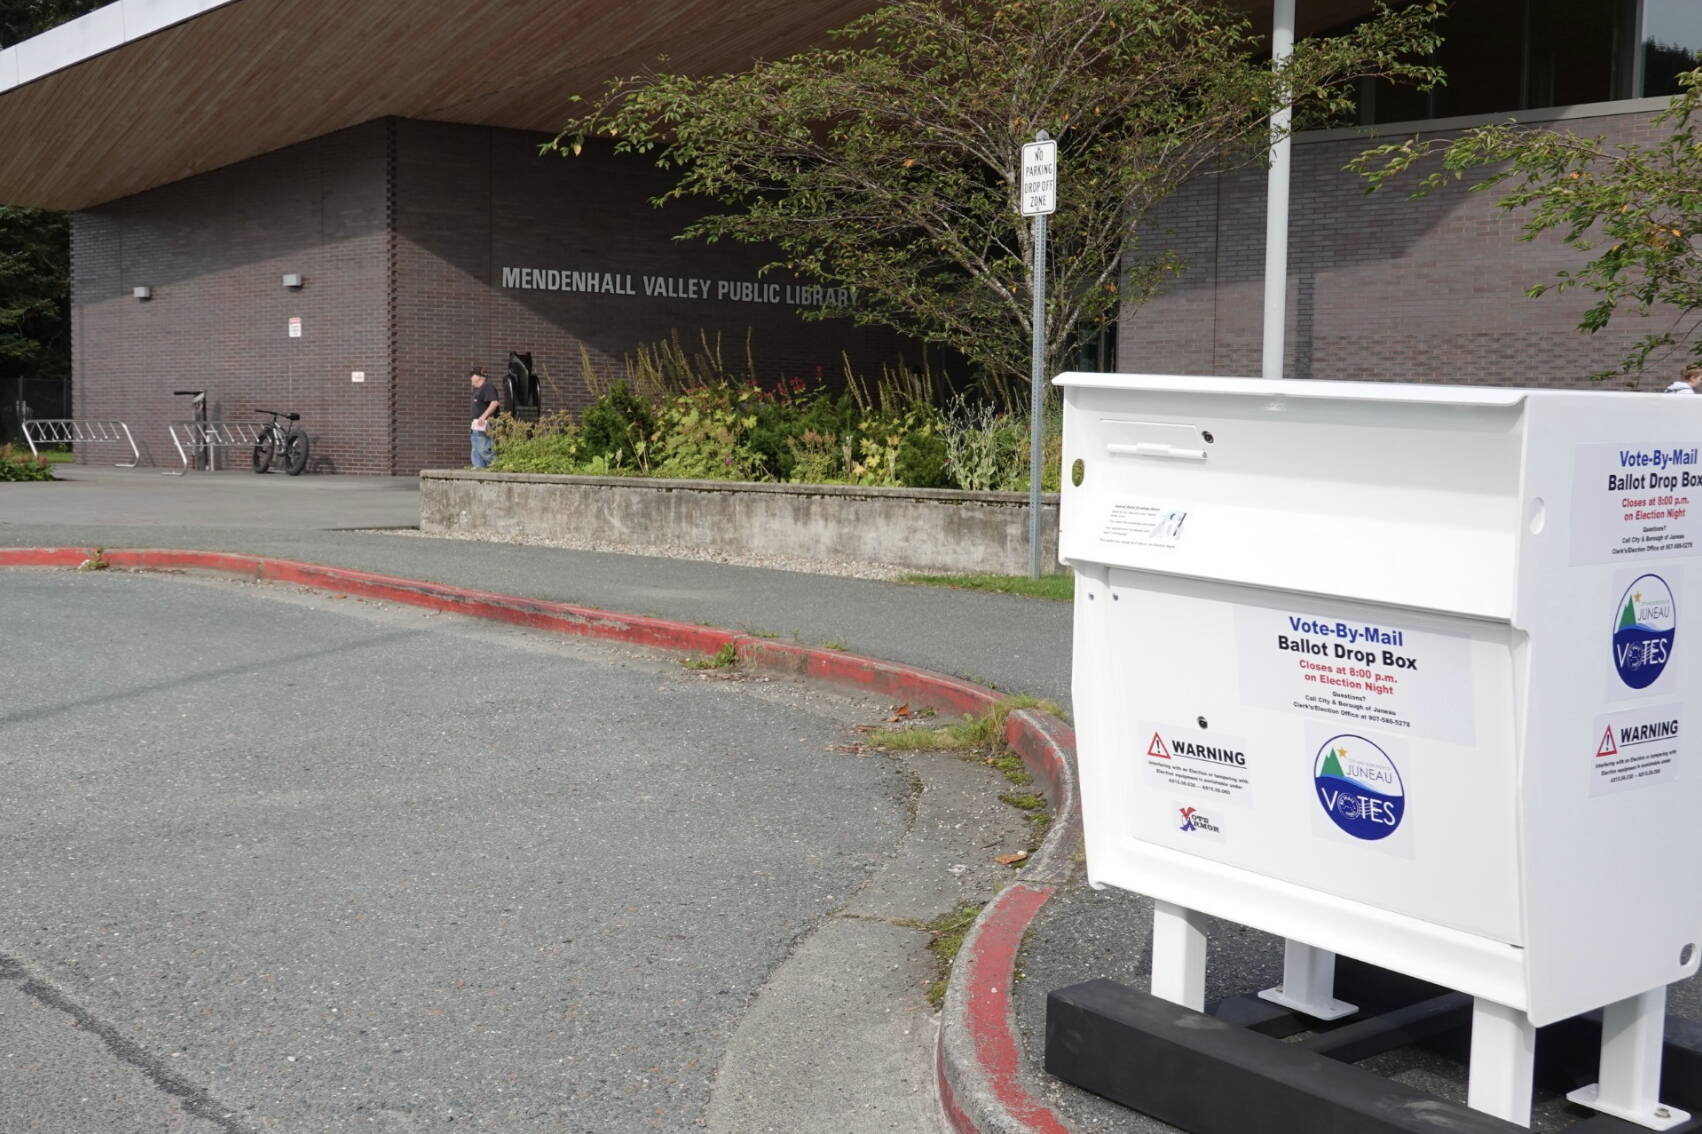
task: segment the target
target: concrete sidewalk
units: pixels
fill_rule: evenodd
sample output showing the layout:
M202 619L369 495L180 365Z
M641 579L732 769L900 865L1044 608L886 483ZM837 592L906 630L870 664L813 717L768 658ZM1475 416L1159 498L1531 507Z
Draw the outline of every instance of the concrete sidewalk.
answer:
M232 473L164 477L153 471L76 467L61 470L64 482L10 486L0 495L0 545L194 548L293 559L715 626L908 663L1001 689L1067 701L1070 657L1070 611L1063 603L714 563L386 534L371 529L414 527L418 520L417 481L411 478L285 477Z

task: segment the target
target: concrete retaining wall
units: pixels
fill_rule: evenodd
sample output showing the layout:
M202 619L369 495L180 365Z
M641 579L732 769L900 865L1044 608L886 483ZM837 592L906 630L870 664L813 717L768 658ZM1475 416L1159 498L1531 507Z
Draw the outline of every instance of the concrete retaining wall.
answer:
M1025 494L906 489L494 473L457 470L428 470L421 473L421 527L426 533L586 540L646 546L688 545L732 553L780 553L804 557L900 566L926 572L1023 574L1028 570L1027 499ZM1042 570L1056 571L1058 496L1044 496Z

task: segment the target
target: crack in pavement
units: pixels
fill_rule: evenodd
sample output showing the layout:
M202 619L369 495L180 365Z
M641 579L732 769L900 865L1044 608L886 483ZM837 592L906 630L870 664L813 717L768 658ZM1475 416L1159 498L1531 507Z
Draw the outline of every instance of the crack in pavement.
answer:
M118 1060L136 1069L159 1090L178 1099L183 1110L191 1116L214 1124L230 1134L258 1134L255 1130L235 1119L231 1107L217 1101L207 1091L168 1069L163 1062L123 1035L114 1027L101 1021L58 989L30 975L24 963L0 953L0 980L16 983L20 991L48 1007L69 1016L78 1028L97 1036Z

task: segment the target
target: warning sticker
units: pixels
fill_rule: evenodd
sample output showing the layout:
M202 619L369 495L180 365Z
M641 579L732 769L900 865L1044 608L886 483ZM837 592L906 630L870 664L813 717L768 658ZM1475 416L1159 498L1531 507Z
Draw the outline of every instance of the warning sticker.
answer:
M1244 805L1250 802L1251 762L1247 748L1240 740L1194 727L1174 729L1161 725L1147 725L1139 734L1149 738L1145 746L1145 779L1149 785L1165 787L1200 806L1213 801Z
M1470 639L1416 630L1409 626L1333 615L1243 606L1237 608L1240 690L1244 704L1272 709L1297 711L1343 724L1372 725L1394 732L1464 744L1473 743L1476 729Z
M1151 503L1123 500L1112 503L1098 538L1101 543L1109 546L1174 548L1181 540L1188 518L1187 511Z
M1697 554L1700 531L1695 502L1702 504L1702 451L1687 442L1662 445L1645 441L1625 444L1581 444L1575 449L1572 513L1571 561L1573 565L1660 559Z
M1594 742L1591 763L1590 789L1592 796L1671 783L1678 777L1680 765L1680 707L1677 703L1608 714L1598 718L1593 729Z

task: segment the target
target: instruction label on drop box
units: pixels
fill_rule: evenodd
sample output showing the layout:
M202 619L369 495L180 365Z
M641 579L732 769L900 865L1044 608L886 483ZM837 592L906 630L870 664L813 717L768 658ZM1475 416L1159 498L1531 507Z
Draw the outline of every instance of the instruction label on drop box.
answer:
M1702 498L1702 451L1687 442L1662 445L1645 442L1621 444L1580 444L1575 450L1572 513L1571 561L1573 565L1650 560L1697 554L1699 526L1694 502Z
M1180 542L1188 519L1188 511L1153 503L1131 500L1112 501L1098 535L1099 543L1112 547L1143 547L1174 548Z
M1366 618L1242 606L1236 610L1241 700L1247 705L1302 714L1336 722L1339 727L1372 726L1394 733L1464 744L1474 743L1475 703L1469 639L1426 632L1395 622L1369 622Z

